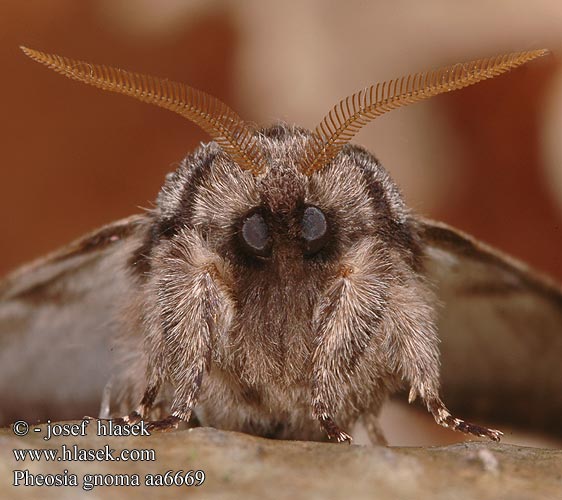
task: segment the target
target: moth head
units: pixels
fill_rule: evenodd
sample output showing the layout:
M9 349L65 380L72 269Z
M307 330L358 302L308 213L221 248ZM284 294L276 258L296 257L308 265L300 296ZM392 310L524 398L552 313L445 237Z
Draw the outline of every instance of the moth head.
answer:
M215 143L205 144L185 159L176 172L170 174L158 198L159 234L171 239L184 228L193 228L202 235L212 251L244 266L267 271L277 270L300 272L307 269L330 268L346 250L363 239L384 238L397 233L389 226L407 223L407 210L398 189L374 156L360 147L348 145L324 168L307 175L302 169L302 159L314 140L314 132L282 124L256 131L255 136L267 165L260 175L239 169Z
M213 248L223 252L233 252L232 247L252 264L298 257L303 261L327 259L363 234L373 234L385 218L404 219L405 215L396 189L373 157L347 145L360 128L378 116L399 107L491 78L545 54L546 49L516 53L444 67L438 70L406 76L371 86L343 99L336 104L313 131L281 126L255 131L232 110L218 99L184 84L109 67L96 65L22 48L27 55L68 77L107 90L128 95L175 112L198 124L212 137L213 142L202 147L171 175L159 196L158 232L154 238L169 237L181 227L197 227L203 232Z

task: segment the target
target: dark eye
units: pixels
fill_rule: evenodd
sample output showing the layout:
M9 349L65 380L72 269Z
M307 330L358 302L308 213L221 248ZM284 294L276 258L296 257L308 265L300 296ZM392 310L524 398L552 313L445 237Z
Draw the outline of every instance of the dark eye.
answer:
M305 249L305 253L309 255L316 253L322 249L326 245L328 238L328 225L324 214L319 208L312 206L308 206L304 212L302 222L302 230L301 234L304 241Z
M240 233L240 239L246 251L256 256L265 257L269 256L271 252L271 241L269 234L268 227L263 217L260 213L254 213L246 218L243 223Z

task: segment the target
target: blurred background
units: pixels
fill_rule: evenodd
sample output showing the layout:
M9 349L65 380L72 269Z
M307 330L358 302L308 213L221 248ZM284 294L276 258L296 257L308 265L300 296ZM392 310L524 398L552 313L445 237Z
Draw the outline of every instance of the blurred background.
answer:
M562 48L562 3L556 0L447 2L430 0L423 2L336 1L118 0L29 0L22 2L0 2L2 77L0 81L2 157L0 184L0 275L101 225L150 207L166 174L206 136L196 126L171 113L67 80L26 58L18 49L19 45L186 82L222 99L248 121L265 125L281 120L312 128L339 99L374 82L435 67L513 51L550 48L552 55L494 80L397 111L364 128L355 141L375 153L401 187L408 203L418 212L464 230L562 281L562 140L562 74L559 55Z

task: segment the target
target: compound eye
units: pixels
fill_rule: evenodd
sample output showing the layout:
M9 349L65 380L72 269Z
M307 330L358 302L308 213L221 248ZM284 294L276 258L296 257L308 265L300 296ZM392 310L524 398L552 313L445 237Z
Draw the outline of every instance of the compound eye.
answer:
M301 234L304 241L305 249L305 253L309 255L316 253L322 249L326 245L328 238L328 225L324 214L318 207L310 206L305 209L302 221L302 230Z
M269 232L268 227L263 217L260 213L256 212L246 218L243 223L240 234L240 238L243 245L247 252L256 256L265 257L269 256L271 252L271 240L269 236Z

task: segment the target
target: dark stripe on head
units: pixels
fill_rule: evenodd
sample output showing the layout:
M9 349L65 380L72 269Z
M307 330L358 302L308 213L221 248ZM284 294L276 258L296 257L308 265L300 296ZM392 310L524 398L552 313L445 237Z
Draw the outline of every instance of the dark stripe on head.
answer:
M171 174L166 181L158 196L158 210L154 212L154 221L141 246L134 252L129 260L129 264L135 276L140 277L146 276L151 270L150 257L153 249L163 239L169 239L176 235L182 227L190 227L192 223L192 218L196 193L203 179L210 169L210 166L218 154L218 149L212 152L207 149L203 152L196 153L187 157L177 171ZM181 199L178 205L172 198L171 192L181 192ZM179 183L183 184L180 187L174 185Z
M407 215L406 210L398 189L384 168L372 154L357 146L349 145L344 148L345 153L351 155L355 163L362 171L376 217L379 234L389 243L399 250L406 258L409 265L416 271L422 270L422 255L421 242L415 222ZM396 215L394 207L403 207L404 213Z

